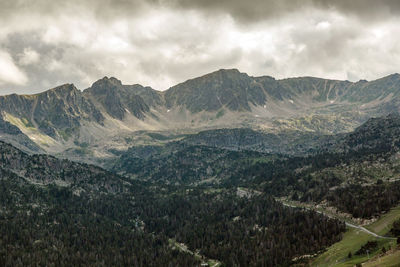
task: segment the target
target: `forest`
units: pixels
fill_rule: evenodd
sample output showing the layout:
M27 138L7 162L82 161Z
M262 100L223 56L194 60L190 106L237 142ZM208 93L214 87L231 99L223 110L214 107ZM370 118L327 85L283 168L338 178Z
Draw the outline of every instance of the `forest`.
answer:
M41 186L28 183L23 178L8 170L1 168L0 189L0 231L1 237L0 264L4 266L51 265L57 266L74 265L104 266L117 265L150 266L195 266L207 259L213 259L227 266L271 266L291 264L293 259L302 255L317 252L338 241L345 230L344 223L323 216L314 212L286 207L266 194L250 193L243 196L233 189L214 189L206 186L186 187L142 182L126 183L117 195L112 192L98 194L91 190L77 191L77 183L86 188L96 187L96 175L87 181L91 186L82 185L85 181L79 180L67 188L52 184ZM183 243L192 251L196 252L201 257L196 257L173 246L171 241ZM113 253L102 253L109 250Z

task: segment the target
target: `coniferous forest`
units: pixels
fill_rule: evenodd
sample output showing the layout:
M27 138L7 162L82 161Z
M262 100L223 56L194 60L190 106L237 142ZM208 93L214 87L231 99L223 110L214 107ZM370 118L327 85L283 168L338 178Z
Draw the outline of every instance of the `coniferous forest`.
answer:
M3 170L0 186L1 216L1 263L6 266L15 265L25 266L30 264L79 265L100 265L169 266L190 266L198 264L203 257L217 260L229 266L236 265L244 266L253 265L269 266L290 263L292 258L308 253L316 252L339 240L345 227L342 222L328 218L314 212L285 207L270 196L255 194L242 196L234 189L221 189L216 191L206 188L157 187L147 192L146 185L140 184L125 185L125 193L117 194L106 194L98 196L82 192L78 194L69 188L52 185L45 187L28 184L13 173ZM198 252L201 257L194 257L189 253L185 253L174 247L173 242L185 243L189 250Z

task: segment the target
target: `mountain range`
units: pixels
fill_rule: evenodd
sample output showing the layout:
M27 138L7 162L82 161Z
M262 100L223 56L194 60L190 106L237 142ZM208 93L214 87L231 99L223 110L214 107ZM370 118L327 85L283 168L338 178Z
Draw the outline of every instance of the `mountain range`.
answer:
M278 134L289 131L298 131L318 135L325 135L351 131L371 117L381 116L400 111L400 74L395 74L370 82L363 80L355 82L331 80L309 77L292 78L279 80L269 76L253 77L234 69L221 70L183 82L164 91L159 91L139 85L124 85L118 79L105 77L97 81L90 87L82 91L77 89L73 84L66 84L35 95L20 95L14 94L0 97L0 139L5 140L28 152L45 152L64 157L87 159L102 159L112 157L112 150L124 150L131 145L146 144L160 141L150 137L147 133L160 134L174 138L184 134L191 134L206 130L226 128L249 128L263 133Z

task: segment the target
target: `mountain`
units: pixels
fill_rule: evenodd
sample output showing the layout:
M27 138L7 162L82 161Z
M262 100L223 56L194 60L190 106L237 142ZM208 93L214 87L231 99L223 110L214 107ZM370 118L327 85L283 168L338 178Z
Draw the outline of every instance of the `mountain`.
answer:
M0 132L8 136L6 132L11 130L8 123L18 128L21 133L13 142L26 151L45 151L62 157L75 158L92 162L114 156L113 150L123 150L132 145L148 144L148 142L159 143L159 141L149 137L143 132L172 136L197 133L202 131L226 128L247 128L264 133L278 134L288 132L300 132L312 135L326 135L352 131L372 116L381 116L400 111L400 74L394 74L371 82L363 81L355 82L331 80L309 77L302 77L277 80L269 76L253 77L234 69L222 69L174 86L163 92L139 85L125 85L114 77L105 77L93 83L91 87L81 91L71 84L63 85L35 95L10 95L0 97L0 112L3 123Z
M48 150L52 151L51 148L57 146L57 140L66 141L73 135L79 135L80 128L85 121L90 121L102 125L104 121L104 118L100 111L94 106L92 102L85 98L79 90L73 84L66 84L36 95L18 95L14 94L0 97L0 112L2 116L2 120L6 121L14 125L32 141L44 150Z
M204 111L214 112L224 108L234 111L251 111L250 105L264 105L266 97L262 86L254 81L251 77L235 69L233 70L222 70L197 78L185 82L170 88L165 93L166 106L170 109L181 106L193 113Z
M176 106L182 106L194 113L202 111L217 111L223 108L233 111L252 111L252 107L268 105L264 108L269 109L269 104L280 102L288 102L294 106L305 104L311 102L325 102L334 101L341 98L345 91L353 83L342 81L327 80L309 77L297 78L278 80L268 76L258 77L251 77L235 69L229 70L223 69L204 76L190 80L170 88L165 94L166 104L168 108L172 108Z

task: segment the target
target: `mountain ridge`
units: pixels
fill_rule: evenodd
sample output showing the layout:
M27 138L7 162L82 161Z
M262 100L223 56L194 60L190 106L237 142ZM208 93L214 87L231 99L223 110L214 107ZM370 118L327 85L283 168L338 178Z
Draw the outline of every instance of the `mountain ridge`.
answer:
M79 144L87 143L101 155L111 155L106 151L111 147L125 147L129 144L123 136L135 135L140 131L167 131L182 134L222 128L250 128L268 132L276 132L287 130L297 130L309 132L321 132L325 134L350 131L372 116L381 116L400 111L400 74L394 74L372 81L353 82L310 77L297 77L278 80L270 76L253 77L236 69L222 69L178 84L165 91L160 91L137 84L127 86L115 77L105 77L96 81L88 88L81 91L72 84L65 84L37 94L0 96L0 115L3 120L15 126L22 132L21 143L30 140L46 152L62 153L71 149L81 148ZM0 136L8 129L0 129Z
M306 79L333 82L339 82L353 84L364 83L368 83L382 80L387 79L391 79L396 78L400 79L400 73L394 73L372 80L361 79L358 81L353 82L348 80L335 79L318 77L314 76L296 76L278 79L272 76L267 75L255 76L248 75L247 73L241 72L235 68L230 69L220 69L197 77L191 78L172 86L165 90L161 90L155 89L149 86L145 86L140 84L123 84L121 80L113 76L105 76L95 81L92 86L98 82L106 80L111 80L115 82L120 85L134 87L138 86L139 87L148 88L159 93L164 93L173 88L179 85L201 78L205 78L220 72L231 72L239 74L244 74L249 77L257 80L268 79L278 81L278 82L283 81L302 80ZM67 86L73 86L83 93L86 90L92 88L90 87L82 89L78 89L73 83L66 83L55 87L47 89L43 91L37 93L31 94L23 93L25 94L9 93L11 94L0 95L0 97L4 97L16 95L19 96L34 96L42 94L49 91L53 91L62 88L67 88Z

